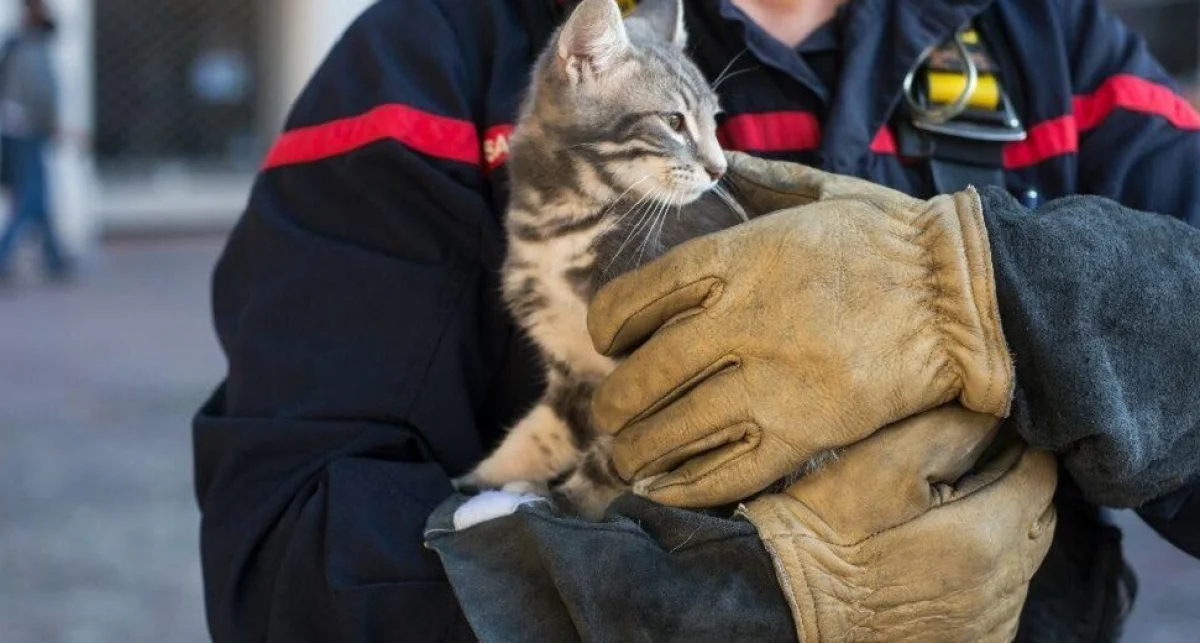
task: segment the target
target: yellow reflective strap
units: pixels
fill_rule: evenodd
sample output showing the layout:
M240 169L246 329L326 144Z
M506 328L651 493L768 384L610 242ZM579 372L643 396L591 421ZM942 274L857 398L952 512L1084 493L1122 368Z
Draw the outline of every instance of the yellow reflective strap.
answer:
M622 12L622 14L627 16L637 5L637 0L616 0L616 1Z

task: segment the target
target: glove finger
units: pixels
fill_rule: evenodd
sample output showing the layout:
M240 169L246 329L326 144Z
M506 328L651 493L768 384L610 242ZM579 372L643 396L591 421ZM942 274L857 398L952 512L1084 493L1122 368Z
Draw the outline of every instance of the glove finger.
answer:
M790 486L787 493L807 505L828 525L838 542L852 543L921 515L953 493L955 482L970 470L994 438L998 421L991 416L971 412L954 403L913 416L889 426L839 452L836 459ZM856 493L846 494L847 485L852 485Z
M948 530L957 528L966 542L975 546L964 554L982 573L1018 562L1024 579L1028 580L1040 564L1049 548L1056 522L1053 499L1057 483L1057 468L1054 456L1021 443L1015 443L993 459L978 476L967 477L958 487L967 493L957 495L944 504L931 510L922 520L929 519L928 528ZM979 487L975 481L979 478L992 480ZM998 477L993 474L998 470L1003 470Z
M727 268L718 234L695 239L679 246L660 258L632 272L620 276L601 288L589 306L587 323L592 342L599 353L608 356L622 355L642 343L669 321L677 321L715 304L723 294L724 282L721 276Z
M685 462L675 470L650 480L634 489L649 499L664 505L691 508L713 507L744 500L758 493L804 466L805 458L799 456L796 451L771 434L765 432L756 448L736 450L733 444L702 454Z
M605 434L620 434L631 424L660 411L712 376L741 368L740 358L728 353L722 342L713 339L706 320L697 318L665 327L624 360L596 389L592 403L593 420L598 430Z
M612 450L614 464L619 474L626 480L635 482L673 470L682 463L700 454L717 450L733 456L757 447L762 433L745 406L737 370L725 370L703 380L682 397L634 422L615 435Z
M899 204L912 203L913 199L899 192L853 177L834 174L791 162L767 160L736 152L727 152L728 176L736 197L751 210L764 213L804 205L837 197L857 197Z
M897 564L877 566L876 591L872 599L881 604L915 604L933 600L938 606L938 613L943 616L960 613L972 616L969 622L959 623L964 632L984 633L1009 627L1019 610L1028 582L1044 559L1052 540L1056 521L1052 500L1056 482L1056 469L1052 455L1015 444L996 461L1003 463L1004 474L972 493L936 507L917 518L865 540ZM913 576L915 568L930 569L934 575L927 578ZM958 640L994 640L966 635ZM980 605L990 607L981 612Z

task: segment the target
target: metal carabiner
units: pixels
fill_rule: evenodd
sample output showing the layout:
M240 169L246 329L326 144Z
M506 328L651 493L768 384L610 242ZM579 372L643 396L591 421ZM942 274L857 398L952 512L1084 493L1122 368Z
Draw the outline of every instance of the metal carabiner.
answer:
M954 33L953 40L966 67L967 77L966 85L954 103L935 109L929 109L919 104L913 94L913 86L916 74L921 67L937 48L932 46L922 54L903 79L903 93L908 106L915 116L928 122L936 124L946 123L961 114L967 109L970 99L975 92L978 84L978 68L969 51L963 37L963 29Z

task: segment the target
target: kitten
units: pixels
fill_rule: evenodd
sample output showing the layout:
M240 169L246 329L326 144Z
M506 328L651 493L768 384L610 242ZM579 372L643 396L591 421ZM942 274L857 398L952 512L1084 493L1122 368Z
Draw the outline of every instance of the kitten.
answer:
M582 0L534 66L532 83L510 142L511 198L507 214L508 254L503 270L504 300L520 326L537 345L546 367L546 390L542 399L509 433L496 450L471 473L455 482L459 489L546 486L587 518L599 518L613 498L626 490L610 463L608 438L598 435L591 423L589 410L593 389L616 366L594 350L586 326L587 304L602 284L657 257L684 241L738 224L748 216L718 184L727 164L715 134L719 100L703 75L686 56L682 0L646 0L624 20L614 0Z

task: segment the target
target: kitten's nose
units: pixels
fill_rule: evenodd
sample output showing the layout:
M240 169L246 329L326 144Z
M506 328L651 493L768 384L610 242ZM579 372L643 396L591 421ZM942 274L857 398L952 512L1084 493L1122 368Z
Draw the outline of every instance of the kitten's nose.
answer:
M720 179L725 173L727 168L724 163L717 164L715 163L705 163L704 166L706 172L711 179L711 180L716 181Z

